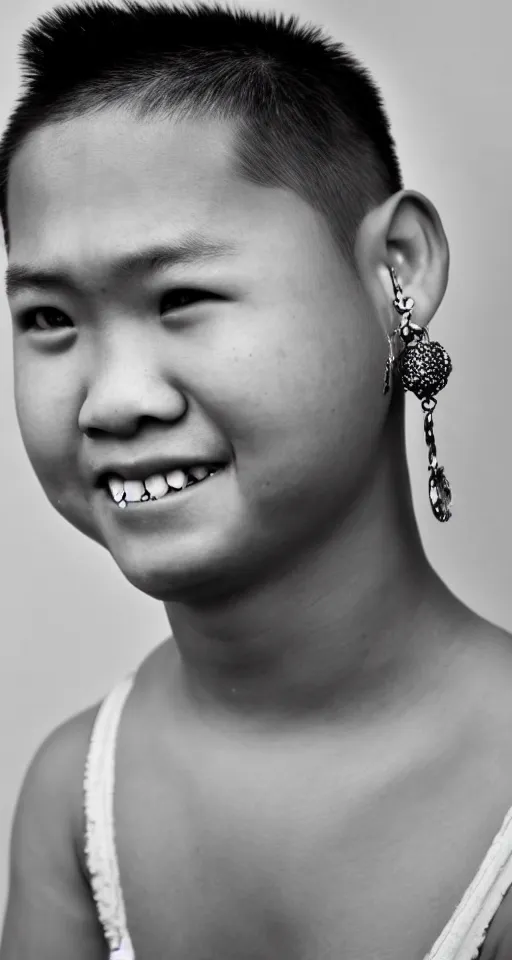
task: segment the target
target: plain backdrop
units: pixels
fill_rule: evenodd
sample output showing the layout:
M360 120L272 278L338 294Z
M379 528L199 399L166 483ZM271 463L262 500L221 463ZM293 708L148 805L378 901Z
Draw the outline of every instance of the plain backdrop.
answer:
M453 358L454 372L435 412L438 450L454 492L454 516L447 525L435 522L427 499L427 460L419 402L408 397L407 439L415 506L428 557L452 590L477 612L512 631L512 591L510 557L512 523L509 377L512 357L512 325L510 306L512 200L509 195L512 160L510 43L512 7L504 0L345 0L283 0L279 3L258 2L259 8L278 9L321 24L365 62L380 83L392 122L407 186L424 192L440 210L451 247L451 274L447 295L431 327L432 337L441 341ZM24 771L41 740L57 723L95 701L165 637L168 625L162 607L127 584L107 553L73 529L51 509L32 471L19 438L13 402L10 318L2 286L0 301L0 641L0 918L5 904L9 834L13 807ZM17 46L21 32L39 14L52 8L42 0L0 0L0 122L4 123L18 91Z

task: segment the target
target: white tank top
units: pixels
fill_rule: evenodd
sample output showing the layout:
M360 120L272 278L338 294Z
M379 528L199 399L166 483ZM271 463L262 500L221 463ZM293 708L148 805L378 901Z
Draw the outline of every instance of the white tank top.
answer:
M136 960L128 928L116 853L113 811L115 750L118 729L123 707L133 684L134 676L130 675L117 684L102 703L94 723L86 764L84 783L85 820L86 826L85 851L91 886L99 917L110 952L110 960ZM450 919L424 960L476 960L489 926L504 896L512 885L512 807L490 847L476 875Z

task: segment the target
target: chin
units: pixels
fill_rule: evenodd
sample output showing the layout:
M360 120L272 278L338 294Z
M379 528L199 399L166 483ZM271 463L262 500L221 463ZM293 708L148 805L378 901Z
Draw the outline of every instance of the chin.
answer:
M134 587L153 599L163 602L193 604L222 602L250 587L259 576L253 564L248 568L247 557L251 557L251 550L240 541L232 545L215 543L211 540L198 543L182 543L179 557L171 544L164 545L159 556L156 551L141 551L139 555L111 552L113 559L124 576Z
M180 603L191 604L198 602L211 601L217 598L222 591L220 582L218 565L204 563L184 565L178 569L171 563L164 569L136 569L120 563L115 559L121 572L132 586L151 598L164 603Z

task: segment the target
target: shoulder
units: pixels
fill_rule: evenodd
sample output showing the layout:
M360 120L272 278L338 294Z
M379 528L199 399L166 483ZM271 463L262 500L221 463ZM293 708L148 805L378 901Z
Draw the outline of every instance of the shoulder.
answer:
M83 777L88 748L95 720L101 705L101 701L66 720L47 735L36 751L26 771L19 794L13 822L11 839L12 853L23 859L32 855L44 834L46 846L51 842L56 848L71 842L76 852L83 823Z
M13 819L10 842L9 890L0 953L2 960L20 957L57 960L72 954L78 959L104 957L103 940L86 878L80 853L83 844L80 840L83 830L83 775L90 736L99 707L98 703L61 724L44 739L29 764L20 789Z

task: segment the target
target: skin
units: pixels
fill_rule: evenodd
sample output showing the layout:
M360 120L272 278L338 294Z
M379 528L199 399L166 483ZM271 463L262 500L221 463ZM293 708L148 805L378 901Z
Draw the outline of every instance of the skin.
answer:
M448 276L448 246L438 213L422 194L402 190L366 216L356 236L357 272L345 265L322 217L292 192L251 185L233 175L233 130L217 121L136 122L123 113L105 112L32 133L12 161L9 183L10 265L69 273L73 288L19 289L12 297L17 415L28 455L49 501L74 526L109 551L124 576L139 590L164 603L174 634L142 666L125 714L119 744L119 796L136 796L130 810L119 801L119 834L128 864L131 838L153 854L144 889L170 890L169 864L156 864L161 845L156 795L170 797L164 762L186 764L192 792L181 797L191 810L201 790L208 790L212 815L225 825L228 784L231 822L247 807L248 771L251 790L274 799L276 833L264 826L269 855L284 827L275 810L295 811L297 822L290 844L299 856L301 837L311 840L318 903L310 904L309 931L330 929L320 906L344 889L347 956L372 956L376 936L400 960L433 942L474 872L512 791L509 762L501 778L493 766L494 795L473 803L455 825L445 812L460 810L476 777L489 777L488 743L507 744L511 717L503 707L512 672L507 636L472 613L451 594L426 561L413 515L404 450L402 406L398 390L382 396L388 334L397 324L388 267L394 264L405 292L415 298L414 322L427 326L442 300ZM190 451L230 458L229 468L168 509L141 514L119 511L94 484L94 472L114 456L129 459ZM397 931L385 897L371 930L360 910L368 898L352 880L321 872L335 837L349 837L365 886L373 876L375 899L386 886L386 857L379 873L368 825L381 822L384 838L409 818L416 825L407 832L423 853L424 876L415 888L406 875L395 896L411 918L408 932ZM131 269L120 277L114 268L117 259L156 244L175 244L194 231L236 247L229 255L152 272ZM184 957L203 956L196 937L199 907L178 868L181 886ZM306 771L319 780L318 799L305 813L311 824L303 835L297 800ZM305 911L304 891L274 866L297 924ZM216 298L171 309L169 293L185 286L214 292ZM327 758L334 742L351 787L348 795ZM443 875L450 881L438 910L424 911ZM120 863L132 917L141 898ZM218 941L216 955L248 955L236 942ZM141 835L139 811L154 809L154 831ZM487 690L494 714L481 719L479 702ZM27 311L36 311L40 330L26 330ZM155 745L137 753L141 730ZM384 787L389 791L389 810L377 806ZM408 770L409 802L399 787ZM432 773L427 790L422 778L426 764ZM450 864L442 860L450 839Z
M387 265L394 262L407 292L415 292L415 322L427 324L443 296L449 266L446 240L437 214L425 198L409 193L398 194L377 210L359 240L360 276L345 266L322 218L291 192L250 185L232 174L233 133L217 122L144 123L105 113L36 132L13 159L9 186L10 264L70 272L74 291L21 289L13 298L16 405L25 447L47 497L68 521L106 548L129 581L142 591L164 602L181 652L188 699L212 712L265 718L347 706L352 694L361 710L365 680L357 662L363 655L371 691L378 673L397 678L410 638L404 627L428 593L434 621L448 597L424 558L412 514L403 450L401 417L381 391L387 348L385 333L396 325ZM93 471L113 457L136 458L153 453L204 451L232 458L229 471L201 489L192 505L167 512L163 521L129 522L94 485ZM238 246L235 255L143 275L135 271L118 281L112 267L116 259L148 245L177 242L192 230ZM171 310L162 299L172 288L195 285L226 298ZM37 314L38 330L23 330L23 315L41 306L63 312L55 331L55 315ZM367 595L380 598L369 608Z

